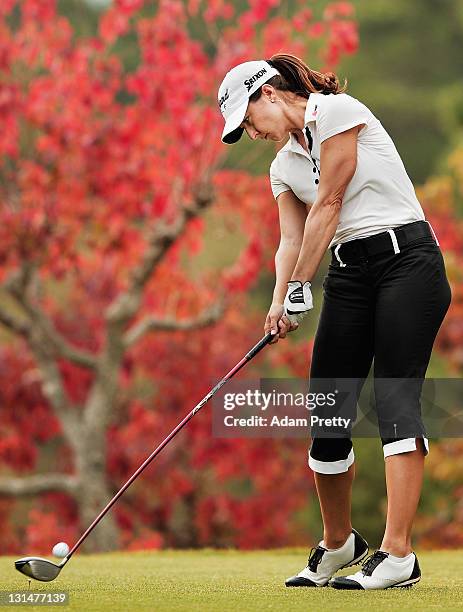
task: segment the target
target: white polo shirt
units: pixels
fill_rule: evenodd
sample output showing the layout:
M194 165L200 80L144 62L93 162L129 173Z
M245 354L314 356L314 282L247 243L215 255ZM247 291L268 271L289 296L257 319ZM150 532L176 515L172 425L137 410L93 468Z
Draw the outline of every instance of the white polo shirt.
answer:
M312 204L317 196L320 166L320 145L325 139L365 123L358 135L356 172L348 185L344 195L338 227L330 246L358 238L367 237L404 224L425 219L423 210L416 196L413 186L392 140L380 122L363 103L346 94L332 94L326 95L314 93L309 96L305 114L304 136L311 151L311 155L301 146L294 135L290 133L290 139L277 154L270 167L270 178L273 195L276 199L282 192L290 190L306 204Z

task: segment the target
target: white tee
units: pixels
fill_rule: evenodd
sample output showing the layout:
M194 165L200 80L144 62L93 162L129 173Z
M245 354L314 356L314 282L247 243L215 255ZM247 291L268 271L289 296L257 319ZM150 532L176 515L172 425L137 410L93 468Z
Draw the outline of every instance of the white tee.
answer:
M425 219L423 210L416 196L413 186L392 140L380 122L364 104L347 94L332 94L326 95L314 93L310 95L306 108L304 133L311 155L301 146L294 135L290 133L290 139L277 154L270 167L270 178L272 190L275 199L284 191L292 190L297 197L306 204L313 204L318 190L320 163L320 145L325 139L365 123L358 135L356 172L348 185L344 195L338 226L330 246L358 238L367 237L404 224Z

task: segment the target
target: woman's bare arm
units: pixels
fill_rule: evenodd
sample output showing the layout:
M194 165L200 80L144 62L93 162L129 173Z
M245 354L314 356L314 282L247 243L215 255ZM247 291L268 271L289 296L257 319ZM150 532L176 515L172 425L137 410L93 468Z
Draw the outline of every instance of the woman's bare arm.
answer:
M275 256L276 279L272 302L282 304L287 290L287 283L290 279L299 256L304 234L304 229L307 217L307 211L306 207L302 201L298 199L292 191L286 191L279 195L277 199L279 212L280 232L281 237L279 246Z
M275 334L275 338L272 343L276 342L279 338L284 338L287 332L296 329L297 325L292 324L284 315L283 301L287 290L287 284L291 276L298 258L303 239L305 223L307 216L307 210L305 204L294 195L293 191L286 191L278 196L277 201L279 209L280 236L280 243L275 256L276 279L272 302L264 324L264 334L272 330Z

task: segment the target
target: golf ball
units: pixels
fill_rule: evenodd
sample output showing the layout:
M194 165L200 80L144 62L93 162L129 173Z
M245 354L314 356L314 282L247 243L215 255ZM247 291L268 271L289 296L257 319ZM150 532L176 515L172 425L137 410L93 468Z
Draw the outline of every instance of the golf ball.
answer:
M68 554L69 550L69 546L64 542L58 542L53 548L52 552L54 556L62 558L66 556Z

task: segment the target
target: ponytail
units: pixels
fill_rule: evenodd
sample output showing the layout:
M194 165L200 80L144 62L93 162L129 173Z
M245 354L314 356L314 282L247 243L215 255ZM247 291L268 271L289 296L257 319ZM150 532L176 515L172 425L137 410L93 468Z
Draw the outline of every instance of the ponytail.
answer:
M347 88L347 80L341 87L338 77L332 72L323 73L313 70L300 59L294 55L281 53L273 55L267 62L280 73L276 75L266 82L281 91L288 91L306 98L312 93L321 93L325 95L343 93ZM256 101L260 98L261 92L261 88L250 97L250 101Z

